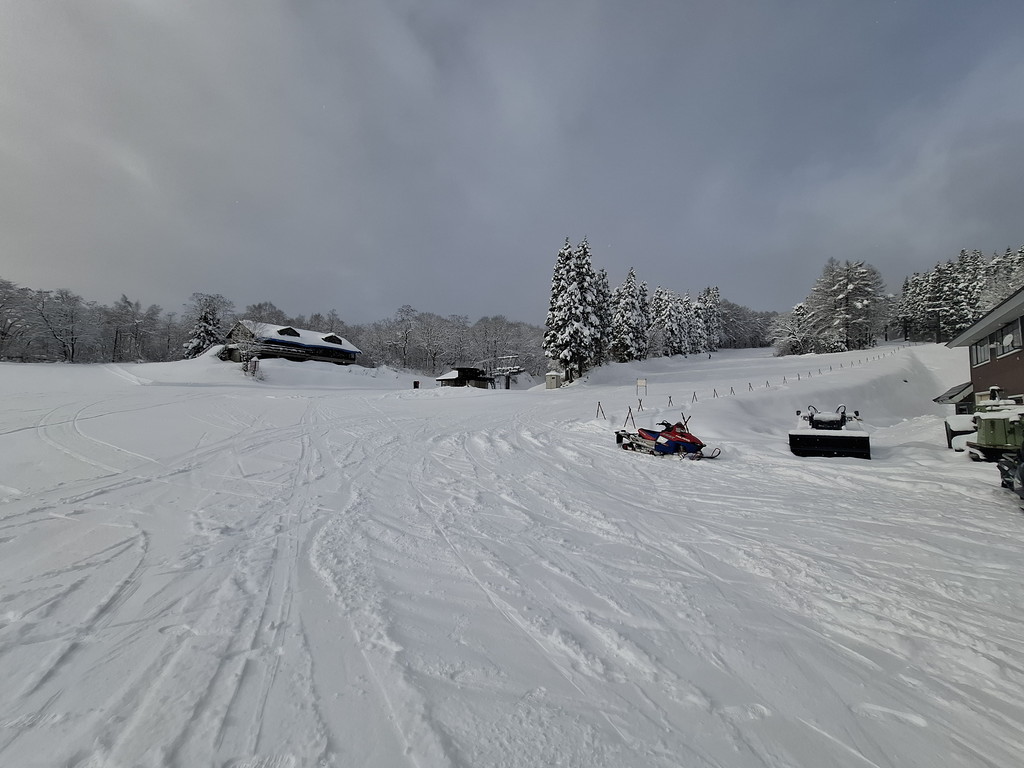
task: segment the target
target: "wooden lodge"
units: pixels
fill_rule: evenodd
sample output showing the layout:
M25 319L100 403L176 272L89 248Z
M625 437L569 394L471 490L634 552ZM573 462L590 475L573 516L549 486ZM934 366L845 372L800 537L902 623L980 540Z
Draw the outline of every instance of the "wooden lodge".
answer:
M229 332L221 358L243 363L254 358L268 359L277 358L295 361L316 361L347 365L356 361L361 351L345 338L333 333L262 323L249 320L239 320Z

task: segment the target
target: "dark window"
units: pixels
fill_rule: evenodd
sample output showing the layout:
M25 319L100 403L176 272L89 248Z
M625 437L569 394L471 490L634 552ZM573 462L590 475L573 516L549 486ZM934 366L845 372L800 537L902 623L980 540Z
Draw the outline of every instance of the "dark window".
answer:
M1020 323L1018 319L1004 326L995 334L996 352L997 355L1003 355L1021 349L1022 345Z
M990 362L990 349L988 336L979 342L970 346L970 362L972 366L975 366Z

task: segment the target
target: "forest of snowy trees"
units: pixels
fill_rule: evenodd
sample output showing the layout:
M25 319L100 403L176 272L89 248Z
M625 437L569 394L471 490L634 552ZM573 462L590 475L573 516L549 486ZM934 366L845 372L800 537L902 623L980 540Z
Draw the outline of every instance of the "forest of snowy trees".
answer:
M952 339L979 319L996 305L1024 285L1024 245L1017 250L1007 248L1003 254L996 253L990 260L977 250L970 251L962 250L957 258L938 263L931 271L916 273L905 279L900 299L895 309L894 317L906 339L942 342Z
M957 258L937 263L933 269L906 277L900 295L887 293L877 269L863 262L828 260L806 299L788 313L758 312L721 298L717 287L707 287L694 296L659 286L652 293L631 268L622 283L612 290L605 269L595 270L586 238L573 248L568 238L556 257L547 318L543 327L495 316L472 321L461 315L442 316L403 305L389 318L362 325L345 324L335 310L291 317L267 300L236 311L234 303L220 294L195 293L179 314L122 296L111 307L86 300L69 290L33 290L0 277L0 360L82 362L164 361L193 356L222 341L237 318L337 333L361 348L360 365L386 365L433 374L461 365L484 365L499 358L513 358L528 373L541 376L552 366L575 378L596 365L662 356L703 354L722 348L774 347L777 355L866 348L881 338L899 337L917 341L949 341L1024 284L1024 245L986 258L979 250L962 250Z
M556 257L544 337L544 351L553 364L562 370L569 381L584 374L587 370L610 361L623 362L651 357L712 353L721 346L723 335L723 308L717 287L707 287L695 297L658 286L651 296L645 282L638 283L634 269L630 269L623 283L612 292L605 269L595 270L586 237L574 249L567 237ZM731 304L733 319L739 324L744 318L743 308ZM747 312L756 323L757 314Z
M650 296L646 283L639 283L632 268L621 285L611 292L606 271L593 268L589 245L585 237L574 249L568 238L556 257L543 348L553 365L562 369L569 380L608 361L644 360L648 357L709 353L721 347L752 347L773 345L777 355L838 352L872 347L881 339L900 337L908 340L945 342L957 335L1024 284L1024 246L986 259L980 251L961 251L958 259L939 262L933 270L906 278L900 296L888 293L878 269L864 262L828 259L805 300L786 313L756 312L721 299L717 287L706 288L694 297L658 286Z
M1023 246L1016 251L1009 249L988 259L978 250L962 250L957 258L937 263L934 269L905 278L900 296L887 294L877 269L863 262L841 262L830 258L807 298L790 312L778 315L770 331L771 340L778 355L831 352L866 348L874 345L878 339L898 336L907 340L941 342L949 341L982 317L997 304L1024 285L1024 250Z
M0 277L0 360L31 362L154 362L182 359L200 354L212 345L222 343L236 319L334 332L348 339L361 349L360 365L389 365L433 374L457 365L469 365L503 356L517 356L518 364L531 374L542 375L548 368L541 347L542 328L498 316L482 318L473 322L461 315L441 316L403 305L392 317L364 325L346 325L335 310L291 317L267 300L236 311L233 301L219 294L194 293L182 313L165 313L157 304L147 308L123 295L112 307L89 301L68 290L32 290Z

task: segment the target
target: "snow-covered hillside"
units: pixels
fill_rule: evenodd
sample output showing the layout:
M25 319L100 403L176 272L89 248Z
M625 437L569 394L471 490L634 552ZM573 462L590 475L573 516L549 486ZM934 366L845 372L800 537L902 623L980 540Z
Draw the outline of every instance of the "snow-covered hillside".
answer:
M266 360L260 382L211 357L178 363L110 366L0 365L0 686L0 765L30 768L373 766L377 768L517 766L772 768L1018 767L1024 750L1024 517L993 468L946 449L937 394L968 377L964 351L928 345L809 357L771 358L768 351L725 351L713 357L610 366L560 390L486 391L412 386L413 375ZM874 460L798 458L786 446L797 408L858 408L871 435ZM615 446L614 429L677 419L684 411L694 432L723 451L716 461L690 462L623 452Z

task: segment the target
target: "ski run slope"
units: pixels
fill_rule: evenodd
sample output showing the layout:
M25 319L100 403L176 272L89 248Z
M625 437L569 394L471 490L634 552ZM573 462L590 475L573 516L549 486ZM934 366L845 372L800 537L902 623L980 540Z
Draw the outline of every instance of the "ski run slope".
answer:
M999 487L997 469L946 449L942 419L952 412L931 399L969 376L964 349L892 345L865 352L773 359L769 350L724 351L710 359L658 360L603 368L559 391L537 386L498 391L411 386L414 377L392 371L264 361L262 382L211 356L179 363L81 366L0 364L0 765L12 768L297 768L304 767L445 768L573 766L584 768L1018 768L1024 764L1024 522L1016 497ZM834 409L840 403L861 411L875 458L796 458L786 442L798 408ZM696 462L621 451L614 430L677 419L685 411L692 431L723 453L717 460Z

